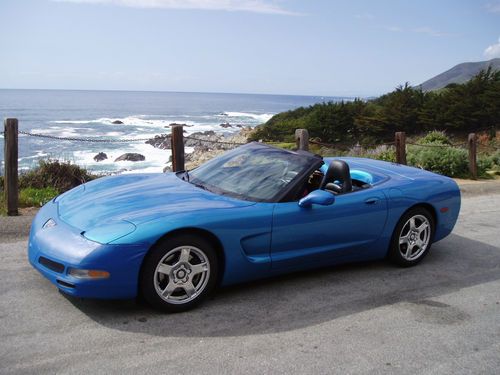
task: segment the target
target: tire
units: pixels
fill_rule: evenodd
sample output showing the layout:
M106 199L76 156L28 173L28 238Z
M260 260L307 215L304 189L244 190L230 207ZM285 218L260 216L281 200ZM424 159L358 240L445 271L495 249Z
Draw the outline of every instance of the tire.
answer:
M218 274L218 265L216 252L210 242L198 236L184 234L175 237L163 239L154 246L147 255L142 266L139 283L139 290L144 300L157 309L168 312L181 312L186 311L198 305L214 290Z
M394 263L404 267L409 267L418 264L428 253L431 247L434 238L435 226L434 216L425 207L415 207L403 214L395 228L391 241L389 252L389 259Z

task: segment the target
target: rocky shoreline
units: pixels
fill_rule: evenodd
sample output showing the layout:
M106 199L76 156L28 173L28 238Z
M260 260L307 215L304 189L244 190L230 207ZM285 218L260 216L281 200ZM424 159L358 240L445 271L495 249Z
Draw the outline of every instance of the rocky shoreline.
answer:
M248 143L249 136L253 133L254 129L250 127L244 127L240 125L221 124L221 128L236 127L240 128L239 133L217 133L212 130L201 132L196 132L188 135L184 132L185 155L186 169L190 170L207 161L227 151L244 144ZM171 149L171 142L170 133L164 133L151 138L144 142L158 149L167 150ZM122 161L132 161L134 162L147 160L145 156L138 153L125 153L114 160L115 162ZM93 158L95 162L101 162L108 159L108 155L103 152L99 152ZM171 156L166 166L164 172L171 170ZM169 127L176 124L171 124ZM189 127L189 125L184 126Z

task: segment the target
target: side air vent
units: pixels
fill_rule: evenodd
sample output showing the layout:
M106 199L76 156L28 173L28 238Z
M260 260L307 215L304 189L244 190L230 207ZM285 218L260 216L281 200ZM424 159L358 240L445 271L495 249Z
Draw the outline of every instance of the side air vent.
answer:
M72 284L58 279L56 280L59 285L69 288L75 288L75 285Z

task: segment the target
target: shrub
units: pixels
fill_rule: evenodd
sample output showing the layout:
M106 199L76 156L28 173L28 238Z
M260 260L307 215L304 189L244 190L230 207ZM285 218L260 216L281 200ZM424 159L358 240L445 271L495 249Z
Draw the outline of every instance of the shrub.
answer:
M430 132L426 135L418 140L417 143L422 144L434 144L447 145L451 145L451 143L449 139L446 135L444 131L436 131L436 130Z
M478 172L480 176L487 177L491 177L487 173L487 171L491 171L495 174L500 174L500 150L496 150L495 153L488 155L479 155L477 160L478 168Z
M420 168L448 176L453 177L468 177L468 155L467 150L459 148L447 147L434 147L408 146L407 159L408 164ZM434 145L439 146L438 142L433 144L427 144L430 146Z
M52 188L61 193L97 177L92 175L84 169L69 162L61 162L57 160L48 160L46 161L40 161L38 166L26 173L20 175L19 180L19 189L32 188L39 189Z
M500 149L498 149L492 154L480 157L480 158L484 158L488 159L491 163L493 168L494 167L500 167Z

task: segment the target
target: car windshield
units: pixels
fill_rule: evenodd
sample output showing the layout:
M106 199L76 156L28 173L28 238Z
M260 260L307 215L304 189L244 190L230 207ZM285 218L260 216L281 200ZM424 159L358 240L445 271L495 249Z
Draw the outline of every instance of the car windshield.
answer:
M233 150L211 160L197 168L189 172L188 181L197 186L221 194L228 195L247 200L256 201L273 201L287 188L294 179L306 172L314 165L322 161L311 154L299 154L257 143L251 143Z

